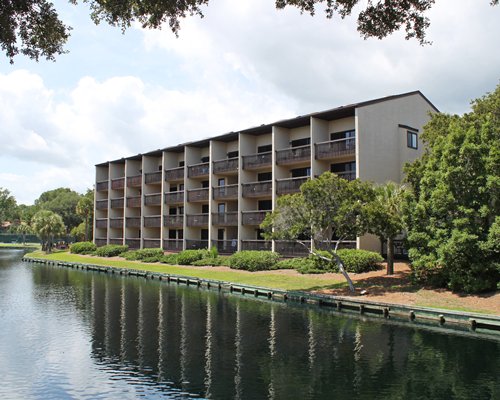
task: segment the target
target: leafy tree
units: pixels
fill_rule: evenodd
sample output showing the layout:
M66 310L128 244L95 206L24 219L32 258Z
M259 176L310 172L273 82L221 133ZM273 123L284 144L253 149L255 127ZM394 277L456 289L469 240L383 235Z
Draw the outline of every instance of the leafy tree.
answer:
M78 226L71 229L70 234L71 236L75 237L77 241L87 241L85 240L86 234L86 230L87 228L85 222L80 223Z
M403 203L405 192L404 188L392 182L388 182L384 185L375 187L375 199L368 205L367 210L369 221L368 228L368 232L379 236L382 243L387 242L387 274L391 276L394 272L394 238L403 231Z
M0 224L15 217L17 205L16 199L11 194L8 189L0 188Z
M51 252L55 236L64 235L66 230L63 220L61 216L49 210L41 210L35 214L31 223L33 230L40 238L42 242L42 251Z
M265 237L269 239L277 239L294 240L304 245L310 253L328 262L335 263L348 282L351 290L355 289L337 252L338 247L342 241L364 234L368 231L367 222L366 206L373 198L373 191L370 184L358 180L350 181L345 180L330 172L326 172L316 179L310 180L301 186L301 192L296 194L278 197L277 206L273 212L267 215L261 226L265 232ZM312 250L300 238L306 236L310 237L312 241ZM316 251L319 247L326 249L330 257Z
M15 226L15 232L21 235L22 235L22 240L24 245L26 242L26 235L31 234L33 231L31 226L29 222L24 221L20 221L20 223Z
M20 53L36 60L42 57L53 61L56 55L64 53L64 46L69 37L71 28L61 21L52 3L48 0L25 0L21 1L5 0L0 4L0 19L2 26L0 33L0 42L3 50L12 63L15 56ZM406 39L415 38L422 44L426 43L425 33L430 21L423 15L434 5L434 0L400 0L369 2L365 4L359 0L275 0L276 8L282 9L288 6L296 7L302 12L314 15L318 5L325 6L326 17L331 18L336 14L344 18L352 13L354 8L361 3L364 7L358 15L358 30L364 38L373 37L381 39L402 28L406 31ZM180 20L189 15L198 15L203 18L201 7L209 4L209 0L188 0L184 1L166 0L135 0L125 1L81 0L90 6L92 18L96 24L104 21L113 26L117 26L124 30L134 22L140 23L143 27L156 29L166 22L172 31L177 34L180 28ZM490 5L497 5L500 0L490 0ZM70 3L77 4L79 0L69 0Z
M68 230L70 230L74 227L78 226L82 221L82 217L76 213L77 203L80 201L81 195L74 191L68 188L59 188L53 190L47 191L41 194L39 198L35 201L35 205L40 209L49 210L61 216Z
M81 197L77 204L76 208L76 212L79 216L83 218L84 230L84 240L88 241L90 237L89 232L93 216L94 200L94 191L89 189L85 195Z
M500 84L495 91L472 102L472 112L461 116L434 114L421 136L428 148L421 159L406 167L408 180L414 189L406 205L409 253L415 277L420 280L447 286L454 290L477 292L496 289L500 277L500 165Z

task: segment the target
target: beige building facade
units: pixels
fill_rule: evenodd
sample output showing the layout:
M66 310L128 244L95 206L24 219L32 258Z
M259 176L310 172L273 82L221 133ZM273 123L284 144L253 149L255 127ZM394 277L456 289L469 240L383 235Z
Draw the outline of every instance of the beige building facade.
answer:
M94 229L94 242L99 246L107 244L125 244L132 248L162 248L167 251L175 251L216 246L221 254L228 254L238 250L274 250L288 256L304 254L303 247L292 242L263 240L259 226L267 213L273 209L280 195L298 192L302 183L326 171L331 171L347 179L358 179L380 183L389 181L400 182L403 178L403 164L419 157L423 151L419 136L431 113L439 111L420 91L415 91L345 106L226 134L207 139L158 150L96 165ZM343 245L377 251L381 249L379 239L367 235Z

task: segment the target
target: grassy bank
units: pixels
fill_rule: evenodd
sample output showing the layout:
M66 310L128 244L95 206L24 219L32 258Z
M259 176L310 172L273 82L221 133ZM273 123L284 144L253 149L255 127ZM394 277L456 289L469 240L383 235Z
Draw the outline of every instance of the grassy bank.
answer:
M19 243L0 243L0 248L21 248L36 249L40 249L41 247L39 243L27 243L23 244Z

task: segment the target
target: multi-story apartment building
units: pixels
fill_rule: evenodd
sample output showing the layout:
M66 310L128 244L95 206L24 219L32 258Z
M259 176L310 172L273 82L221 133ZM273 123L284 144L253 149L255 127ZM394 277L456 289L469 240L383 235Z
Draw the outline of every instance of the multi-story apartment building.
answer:
M437 109L421 92L417 91L345 106L226 134L211 138L154 151L96 165L94 241L97 245L114 244L126 244L131 248L162 248L168 251L215 246L223 253L252 249L272 249L288 256L304 252L303 247L289 242L269 242L262 239L259 225L281 195L298 191L302 183L326 171L332 171L347 179L357 178L378 183L389 181L401 182L403 164L420 156L423 152L419 137L423 126ZM348 244L360 248L380 251L380 242L374 236L366 235Z

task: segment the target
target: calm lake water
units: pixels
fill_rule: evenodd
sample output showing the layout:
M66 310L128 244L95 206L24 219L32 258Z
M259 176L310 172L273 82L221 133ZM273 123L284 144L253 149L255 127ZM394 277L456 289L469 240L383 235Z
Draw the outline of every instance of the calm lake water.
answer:
M303 307L262 301L139 278L124 277L19 262L23 251L0 250L0 399L188 399L192 398L233 399L500 399L500 342L449 335L336 315Z

